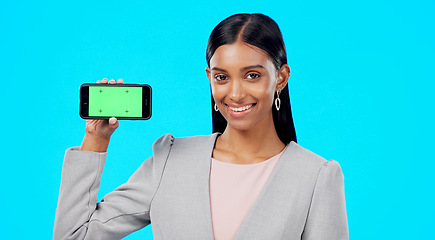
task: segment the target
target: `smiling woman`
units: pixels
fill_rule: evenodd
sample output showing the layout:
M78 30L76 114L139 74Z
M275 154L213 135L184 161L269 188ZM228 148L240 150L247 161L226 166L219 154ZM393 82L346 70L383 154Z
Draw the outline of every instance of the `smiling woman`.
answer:
M339 164L335 160L328 161L298 145L293 124L287 83L290 75L290 68L287 64L284 42L277 24L267 16L260 14L236 14L222 21L212 32L207 47L207 64L206 71L212 91L213 135L176 138L169 134L158 139L153 146L153 156L146 160L127 182L103 198L101 202L97 203L97 194L111 136L119 124L117 119L87 121L86 133L81 146L66 150L53 239L119 239L151 223L155 239L247 239L251 240L284 239L325 239L329 240L348 239L348 232L344 190L344 178ZM102 79L101 84L116 84L115 80Z
M235 163L250 163L258 157L258 150L251 151L255 149L267 149L272 152L265 154L272 156L281 151L286 146L279 138L274 126L272 114L272 107L274 99L274 93L286 85L289 75L289 69L288 65L284 65L280 70L276 70L269 56L258 48L239 41L237 42L220 46L210 60L210 66L206 69L211 85L212 94L214 101L227 123L228 123L221 137L217 140L214 152L214 156L223 161ZM232 153L228 146L238 146L235 140L240 138L243 139L257 139L262 138L269 139L265 145L250 144L243 147L250 150L245 156L238 156L226 157L227 153ZM269 158L267 156L256 161L263 161Z
M207 67L207 73L210 80L213 98L225 119L230 123L226 130L236 128L239 130L248 130L255 127L257 131L268 126L273 126L272 111L272 106L274 99L274 94L277 89L285 87L288 76L288 66L285 66L282 72L277 72L268 56L255 47L250 46L241 42L237 42L230 45L224 45L219 47L211 59L210 64L213 67ZM280 74L286 74L287 76L276 77ZM263 129L263 131L269 131L269 129Z
M224 20L216 26L210 36L207 47L206 56L207 63L210 68L212 57L216 58L215 53L218 48L230 44L238 43L243 44L259 54L265 55L268 61L272 63L276 70L274 73L268 71L271 77L280 77L280 80L285 82L280 83L280 88L275 89L277 93L281 93L281 97L276 96L280 104L279 107L280 111L275 110L278 108L272 108L274 124L278 135L282 142L287 144L291 141L297 142L296 137L291 110L287 81L290 74L290 69L287 63L287 55L281 31L275 21L268 17L262 14L236 14ZM220 112L213 112L213 132L222 132L226 129L227 122ZM265 68L265 66L258 64L259 65L245 66L243 70L248 70L246 67L256 66ZM212 106L216 103L212 95ZM227 56L226 61L235 56ZM236 58L245 55L236 55ZM206 70L209 74L210 69Z

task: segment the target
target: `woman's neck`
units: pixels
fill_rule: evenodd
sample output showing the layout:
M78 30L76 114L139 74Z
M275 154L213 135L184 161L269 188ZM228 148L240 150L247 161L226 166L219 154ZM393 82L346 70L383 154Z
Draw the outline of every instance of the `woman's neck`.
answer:
M216 159L227 162L243 164L247 164L259 162L266 160L282 151L284 149L285 145L279 138L277 134L272 119L272 123L266 124L244 131L237 130L228 125L223 134L218 139L216 143L214 154L220 157L214 156Z

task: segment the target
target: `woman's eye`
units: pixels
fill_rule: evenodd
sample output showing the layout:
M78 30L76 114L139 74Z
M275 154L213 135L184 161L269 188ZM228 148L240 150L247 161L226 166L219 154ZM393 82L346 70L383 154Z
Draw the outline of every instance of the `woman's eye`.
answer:
M218 81L222 81L227 79L228 78L224 75L215 75L215 79Z
M260 77L260 75L256 73L251 73L247 75L247 78L250 79L254 79Z

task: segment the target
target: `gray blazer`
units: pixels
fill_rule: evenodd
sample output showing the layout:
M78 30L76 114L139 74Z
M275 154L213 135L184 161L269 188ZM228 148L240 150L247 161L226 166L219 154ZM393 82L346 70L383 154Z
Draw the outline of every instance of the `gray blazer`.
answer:
M189 239L207 240L213 238L209 193L210 161L217 134L182 138L176 138L168 134L159 138L153 145L153 156L145 161L126 183L104 197L101 202L97 203L97 194L107 153L99 153L80 151L76 148L71 148L66 151L62 174L62 178L54 229L54 239L119 239L152 223L154 239ZM244 220L234 239L240 240L319 239L331 240L348 239L348 230L344 190L344 178L339 164L335 161L328 161L296 144L292 141L283 154L255 203Z

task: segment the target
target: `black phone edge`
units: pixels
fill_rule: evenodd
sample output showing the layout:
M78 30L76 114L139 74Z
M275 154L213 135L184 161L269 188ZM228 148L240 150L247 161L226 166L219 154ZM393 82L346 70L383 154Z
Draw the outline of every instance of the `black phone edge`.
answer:
M115 117L119 120L148 120L151 118L152 114L152 88L150 85L146 84L114 84L110 86L113 87L124 87L122 86L141 87L146 86L148 87L150 91L149 106L149 116L146 118L140 117L142 118L134 117ZM83 105L81 95L82 91L82 87L91 86L100 86L103 84L93 83L85 83L81 85L79 89L79 116L83 119L109 120L112 117L86 117L82 115L82 107Z

